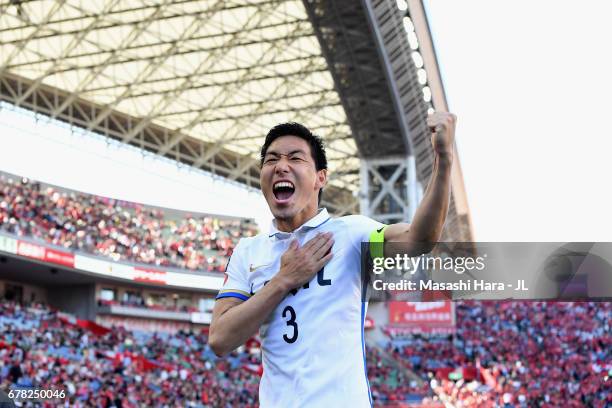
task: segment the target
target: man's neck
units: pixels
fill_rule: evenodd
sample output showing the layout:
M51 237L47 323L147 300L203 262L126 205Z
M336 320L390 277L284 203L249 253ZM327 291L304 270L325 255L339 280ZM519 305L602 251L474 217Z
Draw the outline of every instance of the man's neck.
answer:
M304 211L297 214L291 219L275 219L276 228L280 231L285 232L292 232L294 231L309 221L313 218L319 214L318 207L314 207L314 209L309 209Z

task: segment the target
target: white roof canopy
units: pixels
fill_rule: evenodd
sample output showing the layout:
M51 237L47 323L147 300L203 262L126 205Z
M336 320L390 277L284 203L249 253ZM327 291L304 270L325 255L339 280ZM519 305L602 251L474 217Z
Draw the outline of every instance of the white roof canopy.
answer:
M28 80L31 88L20 96L24 99L40 86L49 86L66 92L74 100L84 100L106 108L96 117L91 118L91 125L99 123L114 110L142 120L139 126L156 125L170 130L177 136L159 151L165 154L182 139L190 137L211 143L217 151L223 149L256 158L265 134L275 124L288 121L299 121L326 139L332 185L354 191L358 188L359 166L356 146L332 78L301 0L249 1L221 1L213 0L183 1L142 0L126 1L109 0L92 2L79 0L31 1L1 0L0 5L0 75L8 73ZM129 142L136 133L127 133L123 138Z

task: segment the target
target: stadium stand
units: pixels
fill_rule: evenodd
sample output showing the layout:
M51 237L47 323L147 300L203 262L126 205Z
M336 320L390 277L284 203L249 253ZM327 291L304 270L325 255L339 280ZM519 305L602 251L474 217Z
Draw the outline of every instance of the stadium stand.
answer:
M217 358L206 344L206 335L182 332L171 335L145 333L116 328L98 334L73 324L61 314L42 304L23 304L4 299L0 304L0 328L4 334L4 340L0 342L1 382L2 389L22 389L30 387L66 389L70 406L134 407L147 406L173 407L236 406L247 407L256 406L258 386L261 364L257 347L245 347L223 359ZM373 384L373 394L378 402L402 401L410 387L404 383L405 378L400 370L391 366L378 350L368 348L369 376Z
M459 407L606 407L612 404L609 376L612 338L609 325L612 307L609 303L495 302L464 301L457 304L457 332L451 336L391 340L386 351L372 346L367 348L368 373L375 405L389 407L411 406L434 407L445 401ZM261 371L258 344L256 340L225 358L217 358L206 344L207 339L204 333L179 332L171 335L133 331L118 327L108 330L85 329L47 306L37 303L24 304L3 299L0 303L0 329L4 335L0 343L0 383L2 389L35 387L66 389L70 406L133 407L147 406L168 407L253 407L257 405L258 382ZM450 380L448 374L460 367L465 374L460 380ZM474 365L482 371L470 374L469 367ZM410 372L419 375L421 382L410 377Z
M393 339L388 348L390 353L425 380L429 380L431 387L442 400L457 406L480 407L607 407L612 405L612 384L609 377L612 372L612 336L610 328L612 305L608 302L494 302L464 301L457 303L457 332L452 336L437 338L415 338L403 341ZM456 381L449 380L449 373L459 374Z
M251 220L223 218L205 215L192 215L71 191L0 173L0 230L19 236L25 236L68 249L108 257L115 261L125 261L197 271L222 272L228 259L239 238L256 234L256 226Z
M368 375L375 406L440 406L445 403L460 407L612 407L612 365L611 304L587 302L493 302L463 301L456 303L456 331L451 335L414 336L390 339L383 347L367 346ZM143 406L177 407L256 406L261 365L258 347L243 347L225 359L217 358L208 347L206 334L183 331L150 333L118 327L109 330L97 325L78 324L42 303L25 304L6 299L0 303L0 385L4 390L13 387L66 388L70 406L136 407ZM251 221L202 215L195 216L71 191L0 173L0 231L69 249L123 261L202 271L221 271L239 238L256 234L255 225ZM111 299L98 298L98 306L117 305L189 312L196 310L193 305L148 304L141 292L132 291Z
M150 406L169 407L235 406L252 407L256 405L257 398L258 376L251 367L258 359L247 351L237 352L224 359L217 359L206 343L206 335L180 332L170 336L158 334L150 335L118 328L101 335L70 324L69 320L61 319L60 314L41 304L21 304L6 300L0 302L0 328L4 335L0 343L1 389L37 387L47 389L65 389L70 408L87 406L108 407L115 406L124 408ZM56 406L57 401L47 401L46 407Z
M612 389L609 378L612 373L612 337L610 327L611 303L513 302L456 302L456 330L454 334L392 338L384 348L367 346L368 375L375 405L388 407L413 406L433 407L445 403L460 407L606 407L612 405ZM44 304L36 303L25 304L6 299L0 303L0 384L4 390L13 387L66 388L70 406L136 407L143 406L177 407L238 406L247 407L256 406L261 365L258 347L243 347L225 359L217 358L208 347L206 334L181 331L149 333L117 327L96 332L91 326L78 326ZM255 235L256 229L252 221L201 215L196 216L67 190L0 173L0 231L69 249L123 261L202 271L221 271L240 237ZM133 291L113 300L98 299L98 306L117 305L189 312L197 310L193 305L148 304L141 293Z
M416 402L420 402L426 397L431 395L429 384L425 381L418 382L408 376L408 372L399 364L391 359L384 351L374 347L368 347L367 360L366 358L369 379L373 400L382 405L392 406L397 403Z

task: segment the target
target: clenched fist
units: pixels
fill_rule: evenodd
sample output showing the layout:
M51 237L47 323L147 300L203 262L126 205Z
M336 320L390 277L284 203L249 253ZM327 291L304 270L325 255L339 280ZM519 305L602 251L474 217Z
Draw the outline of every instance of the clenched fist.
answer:
M427 117L427 125L432 132L431 141L433 149L436 154L441 156L452 157L454 142L455 127L457 118L454 114L446 112L435 112Z

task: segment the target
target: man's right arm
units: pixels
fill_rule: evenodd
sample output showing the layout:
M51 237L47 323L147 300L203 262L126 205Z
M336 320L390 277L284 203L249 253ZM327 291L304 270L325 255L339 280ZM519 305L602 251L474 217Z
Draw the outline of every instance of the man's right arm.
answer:
M289 248L282 256L280 270L264 287L246 301L235 298L221 298L216 301L209 333L209 345L215 353L220 356L225 355L244 343L258 331L261 325L283 299L291 289L301 286L310 280L332 257L331 248L333 244L333 239L330 233L318 235L309 241L302 248L298 247L297 241L292 242Z
M213 316L209 336L209 345L215 353L220 356L227 354L238 347L255 334L267 316L271 313L287 294L289 290L277 280L273 279L259 291L246 301L235 298L223 298L216 301L213 311Z

